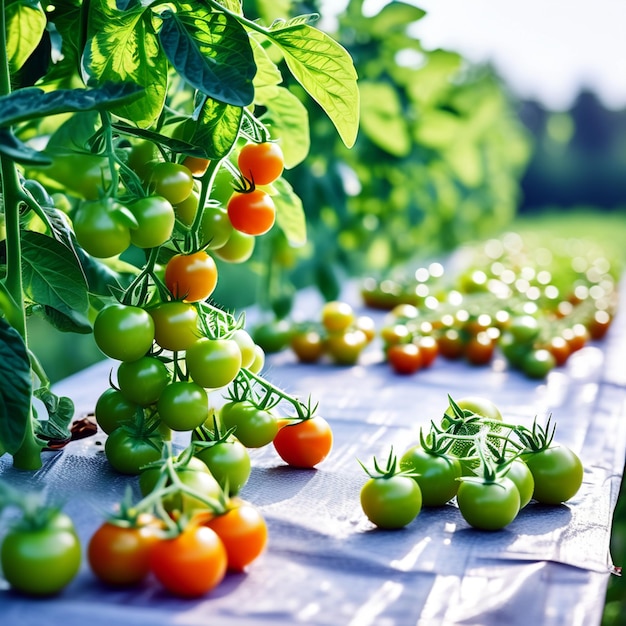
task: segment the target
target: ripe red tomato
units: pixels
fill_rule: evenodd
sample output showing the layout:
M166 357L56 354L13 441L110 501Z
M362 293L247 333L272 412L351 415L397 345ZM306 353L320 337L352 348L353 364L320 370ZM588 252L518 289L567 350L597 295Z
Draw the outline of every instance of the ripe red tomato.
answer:
M100 526L90 538L87 555L90 567L94 574L102 581L110 585L119 586L133 585L142 581L148 574L150 570L150 553L152 548L158 540L157 526L153 524L133 525L107 521Z
M294 467L311 468L323 461L331 451L333 440L332 428L321 415L300 421L295 421L281 427L273 440L274 447L279 455L285 462Z
M256 185L265 185L270 184L280 177L284 168L284 156L282 150L278 144L274 142L262 142L260 143L250 143L242 147L238 156L238 166L243 176Z
M252 236L258 236L266 233L273 227L276 217L276 209L270 194L260 189L255 189L245 192L235 192L228 202L227 209L229 218L234 229Z
M167 590L176 595L186 597L198 597L207 593L218 585L224 578L228 563L226 548L217 534L209 527L190 524L176 537L159 541L152 549L150 559L151 569L157 579Z
M212 294L217 284L218 274L215 262L204 250L189 254L178 254L172 257L167 263L164 276L165 284L176 299L182 299L188 302L197 302L205 300Z
M414 343L400 343L389 346L386 353L388 362L395 373L400 374L405 374L409 375L418 371L422 365L422 358L420 349L418 345Z
M261 555L267 543L268 533L266 523L259 511L249 503L241 501L237 503L225 513L212 518L205 524L217 534L223 543L227 553L228 569L235 571L241 571Z

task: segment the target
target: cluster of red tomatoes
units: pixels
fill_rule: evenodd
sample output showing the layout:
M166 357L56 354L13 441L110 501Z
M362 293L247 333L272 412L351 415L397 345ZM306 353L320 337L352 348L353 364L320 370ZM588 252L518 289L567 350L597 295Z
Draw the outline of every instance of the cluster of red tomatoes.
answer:
M471 264L473 268L445 282L443 269L431 273L430 268L422 267L415 272L415 280L402 287L392 281L367 281L362 292L366 304L392 309L380 331L387 360L395 373L410 374L430 365L438 355L453 360L463 359L472 366L490 365L497 353L503 356L509 366L532 378L543 378L555 367L564 365L570 356L590 342L604 337L613 319L617 304L617 282L608 259L600 254L563 256L558 262L565 270L532 261L526 256L506 254L491 242Z
M454 501L465 521L473 527L484 530L499 530L511 523L522 509L532 501L542 504L557 505L574 497L581 487L583 476L583 466L578 456L569 448L554 441L554 429L549 423L542 427L535 423L532 429L504 422L500 411L494 403L482 397L468 397L455 401L451 399L439 426L433 425L428 434L420 433L420 441L404 451L399 459L390 451L386 465L382 468L374 458L374 470L365 469L369 476L360 493L361 506L368 519L380 528L401 528L412 522L424 507L442 506Z

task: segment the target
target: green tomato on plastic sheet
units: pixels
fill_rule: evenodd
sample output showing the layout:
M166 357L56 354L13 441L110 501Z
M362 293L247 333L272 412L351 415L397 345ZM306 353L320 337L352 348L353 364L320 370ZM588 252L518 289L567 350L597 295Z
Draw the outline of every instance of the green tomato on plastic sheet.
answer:
M14 590L33 596L50 596L60 593L77 575L81 566L82 548L72 520L64 512L56 511L46 516L44 523L32 526L28 524L17 525L10 529L3 538L0 548L0 560L4 577Z

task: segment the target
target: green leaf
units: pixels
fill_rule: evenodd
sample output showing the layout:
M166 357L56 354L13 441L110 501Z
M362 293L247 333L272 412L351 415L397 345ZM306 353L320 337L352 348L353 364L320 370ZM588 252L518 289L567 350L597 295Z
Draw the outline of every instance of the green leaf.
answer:
M25 231L22 240L24 291L37 304L49 306L68 315L76 312L87 315L89 304L86 280L74 253L70 248L49 236L34 231Z
M256 72L256 68L249 38L245 30L235 18L223 13L213 12L207 8L197 4L183 4L181 11L175 13L167 9L161 15L163 24L159 32L159 37L164 51L171 64L185 79L191 86L208 96L223 103L241 107L247 106L252 103L254 95L253 80Z
M24 63L37 47L45 30L47 21L45 13L38 1L28 0L18 0L6 4L5 10L6 32L6 53L8 58L10 72L14 72L21 68Z
M19 448L29 425L32 387L30 362L25 344L21 336L4 318L0 317L0 449L13 455Z
M410 153L412 145L410 133L402 110L402 106L396 89L388 83L376 82L364 82L359 85L362 97L361 116L361 128L365 135L376 145L383 150L396 157L404 157Z
M286 180L280 178L272 184L280 194L271 197L275 204L277 213L276 220L278 226L282 230L290 244L294 246L300 246L305 244L307 239L306 228L306 219L301 199L296 195L291 186Z
M279 23L279 25L267 32L267 36L282 50L289 70L311 97L316 100L334 124L342 140L347 147L353 147L358 132L359 120L359 93L357 83L357 74L349 53L338 43L321 31L307 24L298 24L292 26L293 22Z
M378 14L370 18L369 29L372 35L383 39L388 38L391 33L398 32L406 32L408 25L421 19L426 15L426 11L406 3L397 1L388 3L382 8Z
M228 155L236 141L239 133L243 111L241 107L231 105L207 98L200 111L198 119L193 125L193 130L191 138L191 143L196 146L202 146L204 151L203 156L212 160L220 160Z
M31 148L15 137L9 128L0 128L0 152L15 161L22 164L40 166L50 165L52 162L50 158L43 154Z
M287 169L293 168L304 160L308 154L310 147L309 124L308 112L305 106L294 94L284 87L276 86L257 90L255 101L267 108L267 112L262 115L261 120L269 129L272 139L279 140L284 155L285 165Z
M91 322L87 316L77 311L67 310L63 312L48 306L44 306L41 312L48 323L61 332L84 334L90 334L93 329Z
M163 108L167 90L167 60L152 26L150 10L140 5L127 10L116 9L115 0L91 0L88 29L88 37L83 58L83 67L91 82L102 84L106 82L131 82L144 89L142 97L133 102L114 108L114 112L120 117L130 120L138 126L144 128L150 126L159 116Z
M31 119L39 118L62 113L107 109L113 104L136 98L141 90L138 86L130 83L122 84L107 83L98 88L88 89L65 89L47 92L35 87L17 90L8 95L0 97L0 127L7 127Z
M70 398L63 396L58 396L51 392L49 388L45 387L41 387L35 391L35 395L44 405L48 414L48 420L39 420L37 423L37 434L46 440L67 440L71 439L70 424L75 411L75 406L73 402Z
M266 50L253 35L250 39L251 45L257 70L253 82L255 90L255 103L257 100L258 94L258 90L262 88L266 88L279 85L283 80L282 74L274 62L270 58Z
M432 148L441 149L454 144L458 138L458 134L463 131L463 122L457 115L443 110L426 110L422 115L418 123L415 128L415 137L418 143L424 146Z

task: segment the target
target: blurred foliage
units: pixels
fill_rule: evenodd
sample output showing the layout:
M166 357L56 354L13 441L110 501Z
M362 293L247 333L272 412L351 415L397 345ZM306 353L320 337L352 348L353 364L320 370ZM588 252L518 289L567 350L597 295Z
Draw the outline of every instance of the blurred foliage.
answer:
M458 53L442 50L427 51L411 32L411 26L426 14L421 9L403 2L390 2L374 16L364 16L364 0L351 0L337 19L337 31L329 33L351 53L358 71L361 97L361 126L356 145L348 151L340 142L315 103L307 103L311 132L310 153L305 161L284 175L301 198L306 213L309 244L302 249L288 251L278 235L267 237L261 271L265 271L265 305L281 317L289 312L289 300L295 288L315 284L327 299L336 298L342 277L370 271L383 274L393 266L416 256L422 257L451 250L465 240L491 235L513 219L520 199L519 182L531 152L531 142L501 82L489 69L470 67ZM246 12L271 19L270 1L250 0ZM319 11L317 2L297 3L298 12ZM299 87L293 83L288 86L298 95Z

